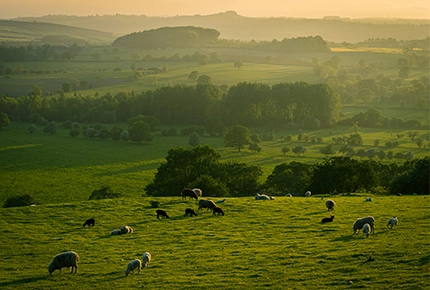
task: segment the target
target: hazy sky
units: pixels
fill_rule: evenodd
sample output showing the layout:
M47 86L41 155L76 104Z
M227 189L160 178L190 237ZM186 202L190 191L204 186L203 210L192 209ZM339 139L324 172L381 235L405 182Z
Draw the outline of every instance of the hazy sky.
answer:
M124 0L120 1L100 0L0 0L0 19L6 19L29 16L41 16L51 14L78 15L80 16L114 14L158 16L193 15L195 14L206 15L232 10L243 16L256 17L291 17L320 18L326 16L337 16L354 18L371 17L412 18L419 18L430 19L430 0L293 0L202 0Z

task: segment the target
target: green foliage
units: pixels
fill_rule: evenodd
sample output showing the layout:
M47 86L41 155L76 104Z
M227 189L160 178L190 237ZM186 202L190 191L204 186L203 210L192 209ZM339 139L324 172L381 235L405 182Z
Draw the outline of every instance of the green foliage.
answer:
M200 144L200 137L198 133L194 132L189 135L189 145L194 147Z
M6 199L3 206L5 208L14 207L29 206L36 203L35 198L30 194L24 194L22 195L16 196L12 196Z
M267 178L265 182L263 187L268 191L274 194L279 194L284 195L288 193L295 195L299 195L304 193L309 187L312 175L312 166L310 165L294 161L289 163L283 163L276 166L271 174Z
M56 122L54 121L50 122L49 122L43 130L44 133L54 134L57 133L58 129L58 126Z
M257 152L257 153L262 151L262 149L258 144L254 142L255 143L251 143L249 146L249 150L253 152Z
M89 200L110 199L122 197L123 195L119 193L115 193L109 186L103 185L100 189L96 190L94 190L88 199Z
M239 125L234 125L229 128L224 137L226 147L233 147L237 148L240 153L242 147L243 149L245 145L249 145L251 142L250 133L249 129L243 126Z
M122 36L116 39L113 43L114 46L123 46L144 49L173 48L180 48L202 46L213 43L215 42L220 34L217 30L190 26L183 26L181 27L166 27L138 32Z
M0 129L2 128L10 125L10 121L7 114L0 112Z
M389 187L389 191L393 194L400 193L410 194L414 193L425 194L429 194L430 186L429 182L430 170L430 157L426 157L422 159L418 159L406 162L404 166L404 172L400 175L396 177Z
M129 139L134 142L140 143L144 141L149 142L153 140L153 135L149 132L151 131L149 125L142 121L140 121L133 123L129 128L128 133L129 131Z

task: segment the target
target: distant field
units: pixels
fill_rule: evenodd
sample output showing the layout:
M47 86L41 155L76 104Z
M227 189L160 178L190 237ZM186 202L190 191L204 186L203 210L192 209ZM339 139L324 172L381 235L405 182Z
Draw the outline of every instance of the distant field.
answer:
M7 222L1 232L0 288L5 289L265 289L395 289L422 290L430 288L429 196L373 197L373 202L364 202L366 195L358 194L353 196L330 196L337 204L333 212L328 212L321 197L279 197L270 201L256 201L253 197L227 198L226 202L219 205L225 211L225 216L213 216L209 210L198 211L198 217L184 217L184 210L189 207L197 211L196 201L182 201L179 197L163 198L123 198L110 200L71 202L30 207L0 209L2 220ZM62 277L56 270L51 277L46 269L55 254L71 250L80 254L78 273L72 274L64 267ZM361 232L352 236L352 226L356 218L372 215L376 219L375 232L367 239ZM128 262L134 259L140 259L145 251L151 252L152 260L140 275L131 273L127 278L124 271ZM131 235L109 236L110 232L125 223L135 229ZM150 204L155 201L169 214L170 218L157 220L155 210ZM393 231L386 227L387 220L394 215L398 216L399 224ZM82 228L83 221L93 216L97 220L94 228ZM335 215L333 223L321 224L321 218Z
M290 82L305 81L311 83L319 83L319 78L314 74L311 62L314 57L322 63L337 55L341 61L341 66L348 67L355 66L362 58L368 64L374 62L380 62L385 67L379 71L386 76L394 79L398 78L397 60L402 56L395 50L361 50L353 52L336 49L330 53L305 53L283 54L250 50L217 48L197 49L175 49L145 50L121 48L115 53L112 46L90 46L84 48L70 61L20 62L26 70L39 71L39 74L30 74L12 75L8 78L0 77L0 95L7 94L11 96L27 95L34 85L41 86L44 93L51 93L55 94L62 88L62 84L76 80L88 81L91 85L91 89L75 87L75 92L84 95L103 94L108 92L112 94L122 91L133 91L138 92L155 89L162 86L178 84L196 84L187 78L192 71L198 71L200 75L205 74L211 77L213 84L231 86L241 82L262 82L272 84L283 82ZM142 59L147 55L170 58L177 53L181 57L188 55L192 56L196 51L209 54L216 52L222 62L205 65L200 65L196 62L170 61L154 61L132 60L132 54L138 54ZM133 81L129 78L133 75L132 63L136 69L155 67L162 68L167 66L168 72L153 75L148 75ZM428 72L413 70L410 74L410 79L428 76ZM4 67L15 68L18 62L3 62ZM243 62L243 67L239 70L232 65L238 60ZM94 55L99 55L101 60L95 61ZM54 73L61 70L66 73ZM270 55L271 61L266 60ZM113 71L118 69L122 71Z
M33 195L39 203L73 202L87 200L91 193L104 185L109 185L114 191L119 192L128 197L139 197L144 194L144 188L153 178L156 171L167 155L168 150L180 146L190 148L188 136L162 137L158 133L153 142L140 144L85 139L82 135L72 139L68 134L68 130L60 129L55 135L45 135L40 126L33 135L27 132L29 124L12 122L11 126L3 128L0 132L0 170L2 174L0 181L0 205L2 205L7 197L29 193ZM322 161L328 157L320 153L321 148L333 142L331 138L352 134L349 127L334 127L330 129L304 132L310 136L323 137L323 143L299 142L297 138L297 131L275 130L275 141L266 141L259 144L263 150L259 153L253 153L246 149L239 152L233 148L225 148L223 138L202 136L200 145L208 145L216 149L221 155L221 160L232 160L262 166L263 174L260 181L264 182L275 166L285 162L297 161L305 163L313 163ZM396 130L362 129L362 133L364 144L354 149L372 149L405 153L412 152L416 158L430 155L428 148L420 148L406 136L409 130ZM291 152L283 156L282 149L285 145L291 150L296 146L304 146L308 149L304 155L298 156ZM251 133L258 133L262 136L271 134L265 129L250 128ZM399 141L399 148L385 148L385 141ZM428 130L415 130L421 138L428 138ZM282 137L292 135L292 142L282 141ZM376 139L380 139L380 145L376 147L373 144ZM397 133L404 135L401 139L396 138ZM392 162L404 163L404 160L392 160ZM121 128L126 128L126 124L119 124ZM337 145L336 151L341 147Z

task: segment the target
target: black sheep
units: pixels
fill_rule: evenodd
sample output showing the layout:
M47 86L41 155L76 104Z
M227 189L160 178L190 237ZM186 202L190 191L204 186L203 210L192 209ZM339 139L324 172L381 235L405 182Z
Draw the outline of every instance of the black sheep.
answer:
M224 216L224 212L221 208L217 207L215 207L211 210L213 210L213 215L218 214L216 215L222 214L220 215Z
M186 210L185 208L185 212L184 217L187 216L197 216L196 212L192 209L191 208L187 208Z
M163 210L158 210L156 211L157 215L157 219L160 219L160 215L162 217L169 218L169 217L165 211Z
M88 225L90 227L94 227L95 223L95 219L93 218L89 218L91 219L86 220L84 224L83 223L83 227L87 226Z
M334 216L332 216L329 218L326 217L321 220L321 222L324 222L322 223L327 222L332 222L334 218Z

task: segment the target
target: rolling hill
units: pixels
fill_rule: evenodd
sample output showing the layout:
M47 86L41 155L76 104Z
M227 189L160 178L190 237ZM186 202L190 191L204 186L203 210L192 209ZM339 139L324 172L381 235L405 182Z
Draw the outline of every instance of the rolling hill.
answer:
M78 45L87 44L98 45L109 44L116 38L109 33L86 28L75 27L53 23L39 22L35 20L31 22L16 21L10 20L0 20L0 42L15 43L15 44L32 42L35 43L62 44L77 43Z

